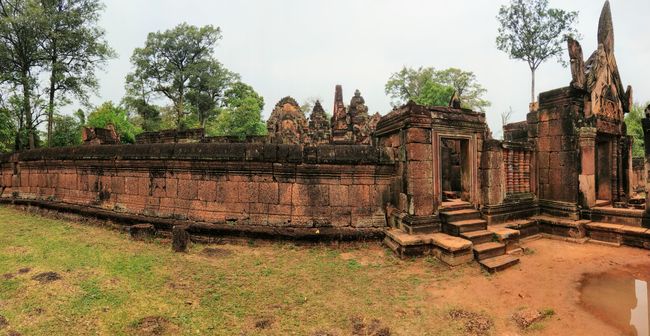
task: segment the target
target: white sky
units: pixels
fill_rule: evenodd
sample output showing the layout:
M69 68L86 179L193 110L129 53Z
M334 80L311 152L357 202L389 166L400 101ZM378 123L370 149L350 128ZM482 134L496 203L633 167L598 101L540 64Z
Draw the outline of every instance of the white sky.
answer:
M515 112L512 121L524 120L530 98L530 72L525 62L513 60L495 48L498 8L507 0L400 0L151 0L105 0L106 8L101 24L106 30L109 43L119 53L119 58L110 61L105 72L100 74L101 94L92 101L97 104L107 100L120 101L124 93L124 78L131 69L129 59L135 47L142 47L149 32L169 29L182 22L200 26L210 24L221 27L223 36L216 50L217 58L265 98L264 119L268 116L278 100L289 94L301 103L309 97L319 97L325 108L331 112L335 85L342 83L346 104L357 87L361 91L371 112L390 112L390 99L384 94L384 86L391 73L398 71L403 66L432 66L439 69L455 67L474 72L480 82L488 91L486 97L493 105L487 110L487 118L494 135L500 134L500 114L511 106ZM636 101L650 101L650 47L649 0L613 0L611 4L615 30L615 51L624 85L633 85ZM579 11L578 29L582 36L581 42L586 59L595 50L599 15L604 1L584 0L550 0L550 6ZM568 85L571 79L570 71L553 60L541 65L537 74L537 93Z

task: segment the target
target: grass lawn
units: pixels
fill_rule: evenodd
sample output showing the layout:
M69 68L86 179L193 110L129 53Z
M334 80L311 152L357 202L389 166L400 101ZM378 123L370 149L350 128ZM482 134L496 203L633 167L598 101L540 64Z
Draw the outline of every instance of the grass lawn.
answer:
M400 260L377 243L336 246L298 246L294 244L253 241L244 244L210 245L193 245L189 254L173 254L168 240L158 239L148 242L132 241L128 235L111 230L41 217L0 206L0 315L6 319L5 324L0 317L0 333L31 335L294 335L463 335L466 327L462 321L452 320L444 300L432 296L425 287L444 286L447 281L469 272L479 272L474 265L450 269L434 259ZM33 277L45 272L55 272L61 279L37 281Z

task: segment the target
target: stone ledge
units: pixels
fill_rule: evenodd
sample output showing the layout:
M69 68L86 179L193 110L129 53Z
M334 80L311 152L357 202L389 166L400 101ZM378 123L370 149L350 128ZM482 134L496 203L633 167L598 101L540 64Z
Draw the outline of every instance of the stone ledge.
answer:
M384 228L321 227L285 227L241 224L234 225L228 224L219 224L149 216L137 214L124 213L87 206L38 200L0 198L0 204L28 207L35 207L44 211L50 210L58 212L77 214L87 218L119 224L115 226L125 229L132 225L146 223L152 224L158 232L171 232L172 228L177 225L187 226L192 239L204 237L230 237L257 238L274 240L319 241L381 240L384 236Z

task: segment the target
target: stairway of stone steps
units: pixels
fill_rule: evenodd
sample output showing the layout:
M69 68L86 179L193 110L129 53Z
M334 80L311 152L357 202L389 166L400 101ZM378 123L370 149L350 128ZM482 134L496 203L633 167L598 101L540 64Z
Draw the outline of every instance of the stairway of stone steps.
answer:
M518 241L518 231L505 228L497 228L488 230L487 222L481 218L480 212L469 205L464 206L459 206L444 209L441 213L443 233L469 240L473 243L473 249L474 257L484 269L491 273L503 270L519 263L519 258L506 254L509 248L508 244L512 244Z

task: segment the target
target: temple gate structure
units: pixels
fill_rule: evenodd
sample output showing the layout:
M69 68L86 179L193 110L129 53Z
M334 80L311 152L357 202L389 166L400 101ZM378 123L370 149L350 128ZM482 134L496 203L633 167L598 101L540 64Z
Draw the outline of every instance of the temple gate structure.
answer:
M623 118L632 105L632 88L623 86L614 54L614 34L610 9L607 1L600 16L597 50L585 61L579 42L568 39L571 76L568 86L539 94L539 103L532 104L525 120L504 126L504 140L493 139L483 113L462 108L462 102L456 94L447 106L423 106L410 102L385 115L371 114L359 89L345 105L342 86L335 86L334 103L330 118L319 101L311 111L303 111L295 98L283 97L275 106L267 124L268 135L243 138L207 137L203 129L144 133L137 137L135 146L98 138L111 130L92 130L85 146L39 149L0 156L0 202L109 220L128 229L132 224L151 223L161 233L181 225L196 240L227 236L237 236L317 240L380 239L400 256L434 255L452 266L476 260L488 271L499 271L519 262L522 249L521 238L539 235L562 236L577 243L592 240L650 249L650 210L639 195L649 184L650 152L646 147L646 160L631 157L632 138L627 135ZM650 143L650 106L643 121L646 143Z

